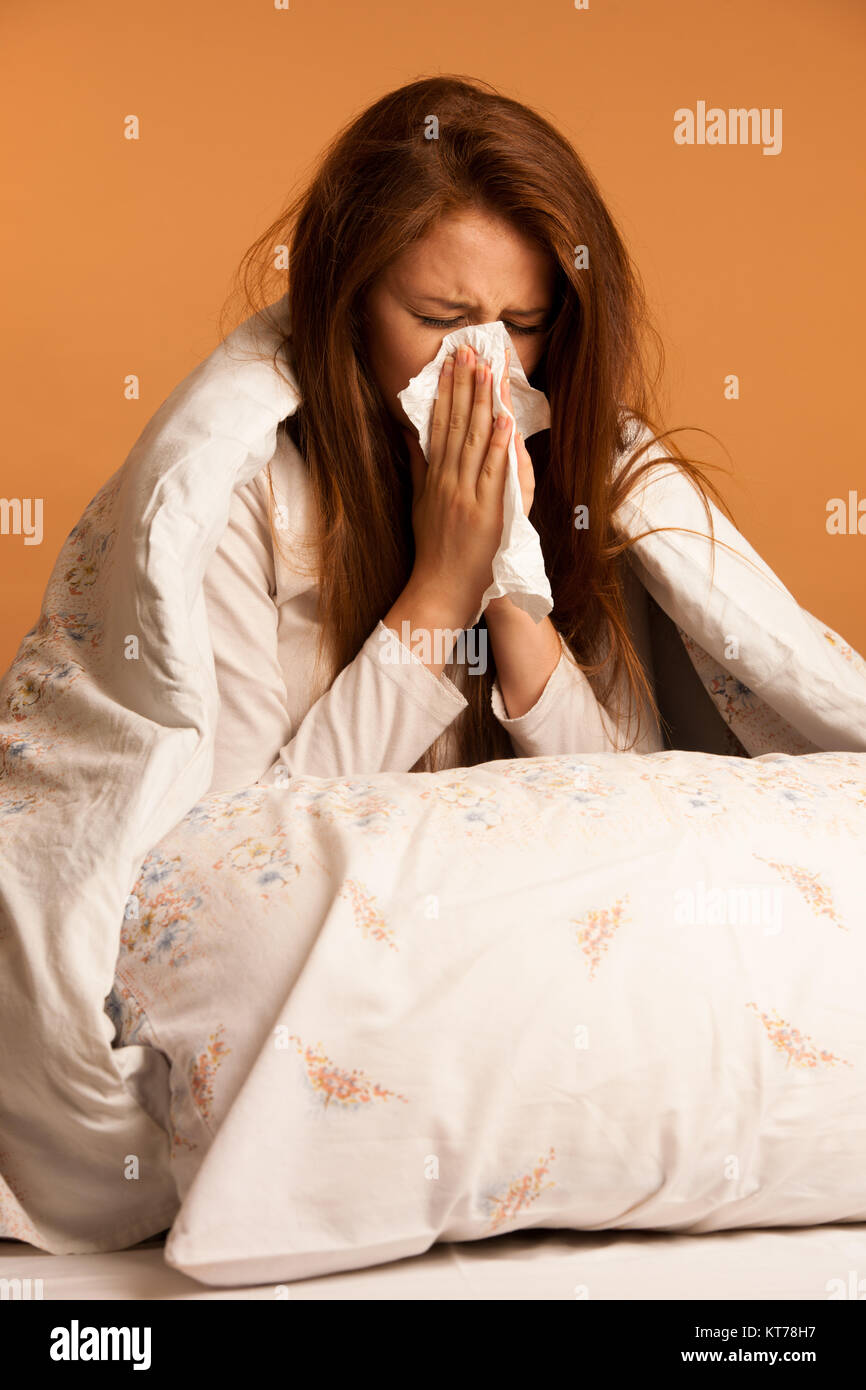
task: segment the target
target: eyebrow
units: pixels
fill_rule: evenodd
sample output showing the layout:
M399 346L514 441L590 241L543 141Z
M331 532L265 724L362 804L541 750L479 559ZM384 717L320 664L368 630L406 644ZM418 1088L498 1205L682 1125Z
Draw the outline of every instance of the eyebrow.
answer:
M447 309L476 309L480 307L465 301L450 301L444 298L420 295L415 297L425 302L438 305ZM515 317L524 317L545 314L549 312L549 306L542 307L525 310L506 309L502 311L503 315Z

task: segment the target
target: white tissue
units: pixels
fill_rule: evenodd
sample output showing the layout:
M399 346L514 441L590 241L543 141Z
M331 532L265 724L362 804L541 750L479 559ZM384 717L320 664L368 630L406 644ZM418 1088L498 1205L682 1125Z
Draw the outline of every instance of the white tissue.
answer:
M538 623L553 607L552 595L544 564L540 538L524 512L519 483L515 433L518 428L526 438L550 425L550 408L545 394L530 386L508 332L501 321L477 325L469 325L446 335L435 358L397 394L406 415L418 430L420 447L428 460L433 409L437 397L440 372L444 358L462 344L470 345L479 357L489 358L492 368L492 395L493 419L501 412L516 420L509 439L508 462L503 503L503 531L493 563L493 581L482 597L480 608L472 623L474 627L491 599L507 596ZM505 351L512 349L508 372L514 411L504 405L501 393L505 364Z

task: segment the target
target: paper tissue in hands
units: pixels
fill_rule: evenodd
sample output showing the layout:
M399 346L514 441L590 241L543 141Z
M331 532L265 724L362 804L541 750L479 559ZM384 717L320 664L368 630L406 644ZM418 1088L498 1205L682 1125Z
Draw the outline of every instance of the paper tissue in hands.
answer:
M473 627L490 601L506 595L538 623L552 609L553 601L538 534L524 512L519 483L515 433L518 428L526 438L550 425L550 409L546 395L530 386L509 335L501 321L479 325L469 325L446 335L435 358L397 394L406 415L418 430L420 447L429 460L431 422L444 358L463 344L471 346L479 357L489 358L492 369L492 397L493 417L502 412L517 422L511 429L503 504L503 532L493 563L493 581L482 597L480 610L473 620ZM503 402L501 394L507 348L512 349L508 373L514 410L509 410Z

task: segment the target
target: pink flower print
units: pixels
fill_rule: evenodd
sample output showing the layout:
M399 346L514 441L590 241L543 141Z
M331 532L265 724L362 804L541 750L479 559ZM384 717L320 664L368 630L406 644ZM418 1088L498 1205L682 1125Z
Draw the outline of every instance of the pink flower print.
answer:
M604 782L593 765L564 757L517 760L503 769L503 774L512 780L547 799L558 797L594 817L602 817L606 812L605 798L622 795L622 789Z
M709 693L723 706L723 711L728 720L735 712L744 712L756 706L759 701L751 689L738 679L725 672L720 671L716 677L711 680L708 686Z
M607 950L614 933L628 918L625 908L629 901L629 894L619 898L610 907L590 909L579 918L570 920L578 927L577 939L590 965L590 979L593 979L604 954Z
M221 869L227 865L242 873L253 872L259 885L265 890L274 887L283 887L292 882L300 872L300 866L290 859L288 849L281 834L277 834L269 839L257 839L252 835L230 849L225 856L213 864L213 869ZM260 895L266 900L270 895L264 890Z
M170 1159L176 1159L182 1147L191 1152L198 1148L198 1144L184 1135L179 1129L176 1114L176 1108L182 1096L173 1089L170 1095L169 1110Z
M465 778L437 779L434 785L421 793L422 798L435 798L440 803L458 813L474 829L476 824L488 829L501 823L502 819L498 806L495 790L489 787L477 787Z
M20 1240L38 1246L40 1242L40 1235L27 1215L24 1208L30 1197L29 1190L11 1179L3 1177L3 1171L8 1173L7 1154L0 1150L0 1211L0 1238Z
M866 673L866 662L862 656L831 629L825 629L823 635L832 645L838 649L840 655L847 661L853 664L862 672Z
M195 829L212 828L222 829L230 826L233 819L240 815L246 816L259 813L261 809L261 799L252 788L229 793L216 793L196 804L184 818L184 823Z
M133 990L123 982L122 975L118 974L115 979L112 990L104 1001L104 1011L115 1027L116 1036L112 1046L128 1046L142 1041L141 1033L147 1034L149 1021L144 1007ZM145 1036L144 1041L149 1042L149 1038Z
M33 813L41 803L41 799L36 792L8 793L0 795L0 817L24 816ZM5 934L0 927L0 938Z
M366 890L363 884L356 880L350 879L344 882L340 890L340 896L351 901L355 926L360 928L363 936L383 942L392 949L398 950L393 930L388 927L383 915L376 905L375 896Z
M786 1055L788 1059L787 1066L794 1065L803 1068L815 1068L821 1063L831 1066L841 1062L842 1065L853 1066L850 1062L839 1058L830 1052L818 1048L811 1038L787 1023L774 1009L770 1015L760 1010L755 1003L751 1002L745 1006L754 1009L766 1029L768 1037L777 1051Z
M374 834L384 834L390 828L389 822L406 815L400 807L368 782L343 780L331 783L322 788L307 784L300 779L293 789L292 810L300 810L327 823L347 823Z
M684 803L684 814L690 817L701 818L722 814L727 808L711 777L697 773L687 777L679 776L667 770L661 763L650 772L640 773L641 780L668 789L677 796L682 798Z
M70 640L82 647L85 643L95 648L101 647L103 637L103 623L84 614L74 612L52 614L48 620L53 634L61 632Z
M32 765L35 759L42 757L49 751L52 745L29 732L22 731L18 734L0 732L0 780L17 773L21 774L22 778L33 771Z
M76 532L70 533L69 541L75 538L80 544L72 564L64 572L63 581L67 587L68 595L80 597L98 581L103 564L113 547L117 532L110 528L107 532L94 531L89 525Z
M492 1234L506 1221L511 1220L537 1200L543 1190L556 1185L554 1181L543 1182L543 1178L548 1174L550 1165L555 1157L555 1149L551 1147L546 1156L541 1157L535 1167L510 1183L503 1195L485 1199L492 1210L491 1218L486 1230L486 1234Z
M73 596L80 596L86 588L91 587L96 581L99 572L97 564L79 561L69 568L64 575L64 580L68 587L69 594Z
M845 778L833 784L835 789L842 792L853 800L858 807L866 809L866 783L860 781L856 781L852 778Z
M62 693L84 673L82 666L76 661L63 659L49 668L41 666L31 667L9 700L10 711L15 719L20 721L28 717L33 705L39 702L44 706L49 704L51 699Z
M326 1055L320 1042L315 1046L305 1046L297 1035L290 1035L290 1040L296 1044L297 1051L303 1058L307 1079L317 1098L322 1100L325 1108L334 1103L346 1109L355 1110L375 1100L387 1100L393 1097L407 1103L407 1098L370 1081L360 1069L354 1069L350 1072L335 1065Z
M760 855L753 856L773 868L795 886L815 913L829 917L840 930L849 931L848 927L840 920L828 888L818 875L810 872L804 868L767 859Z
M225 1032L222 1023L210 1036L207 1046L192 1062L190 1070L190 1088L193 1101L206 1122L210 1121L214 1096L214 1083L216 1074L224 1058L231 1051L226 1047L221 1035Z
M170 878L180 871L180 855L168 860L155 849L148 857L130 897L138 904L139 911L125 918L121 926L120 941L122 951L140 954L142 962L149 963L154 954L174 967L186 960L194 939L194 917L203 904L202 896L171 885Z
M28 643L28 650L33 651L55 648L68 641L82 648L85 644L98 649L102 642L103 626L100 621L80 612L58 612L42 614L38 622L26 636L33 639Z

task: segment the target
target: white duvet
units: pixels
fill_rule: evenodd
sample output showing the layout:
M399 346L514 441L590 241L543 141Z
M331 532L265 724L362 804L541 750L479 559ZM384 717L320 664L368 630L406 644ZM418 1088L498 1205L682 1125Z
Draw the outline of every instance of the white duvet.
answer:
M707 540L671 531L637 542L634 564L644 584L676 626L702 687L750 757L679 751L512 760L436 774L378 774L366 779L306 779L202 799L210 783L217 694L200 580L227 521L230 496L273 456L278 422L297 406L297 394L244 349L258 320L244 325L173 392L64 544L39 616L0 687L0 992L0 1232L60 1253L121 1247L169 1226L168 1261L214 1284L289 1279L415 1254L440 1237L469 1240L527 1225L702 1230L866 1219L866 916L858 883L866 838L866 669L858 653L801 607L715 508L714 527L744 558L718 548L710 586ZM695 493L675 469L661 470L619 516L623 529L706 525Z

